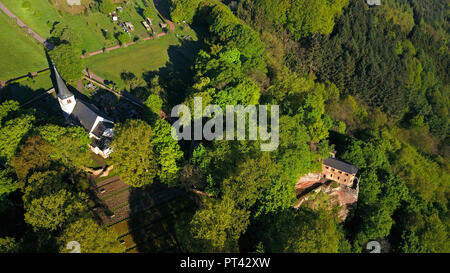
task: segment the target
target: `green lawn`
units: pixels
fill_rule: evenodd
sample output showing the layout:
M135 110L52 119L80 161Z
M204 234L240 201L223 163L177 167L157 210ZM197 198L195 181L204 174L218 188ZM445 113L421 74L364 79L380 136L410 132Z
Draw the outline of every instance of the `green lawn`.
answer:
M60 12L53 8L47 0L27 0L31 3L31 7L27 9L22 8L23 1L19 0L2 0L3 3L17 16L26 24L44 38L49 38L51 29L54 22L61 22L69 25L77 33L82 37L82 49L89 51L94 51L102 48L105 43L105 41L101 32L101 28L96 26L101 20L97 18L99 17L106 20L101 24L109 23L106 16L98 13L87 17L82 14L76 15L67 14ZM110 27L113 27L112 21Z
M56 22L60 22L68 25L77 33L82 37L81 49L87 52L90 52L102 49L104 47L115 46L118 42L114 37L108 40L102 35L102 29L114 34L122 32L122 28L112 21L110 17L99 12L94 12L90 11L85 14L74 15L62 12L53 7L47 0L27 0L31 4L30 8L23 8L21 4L25 1L19 0L2 0L3 3L26 24L44 38L49 38L52 25ZM131 33L133 39L136 37L143 37L149 35L141 22L144 20L138 12L139 9L144 7L144 0L135 0L128 5L120 4L123 8L123 12L119 13L119 17L124 21L129 21L135 26L135 31ZM146 3L154 3L150 1ZM157 32L161 32L160 28Z
M52 23L60 17L56 11L56 10L52 8L48 1L34 0L27 0L31 3L31 7L28 9L22 8L22 3L25 1L17 0L2 0L3 3L17 16L26 24L39 34L45 38L49 36L49 32L51 28L51 25L46 23L48 22Z
M50 73L40 75L32 79L28 78L25 80L18 83L11 84L6 88L6 92L9 99L15 100L20 103L24 103L30 100L35 97L44 93L53 87L53 85L50 77Z
M29 72L33 72L48 67L48 64L45 56L43 47L36 42L11 21L4 13L0 11L0 61L1 65L0 70L0 80L7 80L27 74Z
M120 78L120 74L125 71L134 73L137 77L141 77L144 72L155 71L166 65L169 60L169 55L168 51L171 46L175 46L171 50L176 51L176 47L181 45L180 40L173 32L164 36L152 40L142 41L134 45L131 45L127 47L90 57L85 59L85 63L89 70L106 80L112 81L118 84L119 87L123 87L124 83ZM191 30L187 30L192 37L195 37L195 33ZM192 55L192 52L186 52L187 55ZM177 54L180 59L183 54Z

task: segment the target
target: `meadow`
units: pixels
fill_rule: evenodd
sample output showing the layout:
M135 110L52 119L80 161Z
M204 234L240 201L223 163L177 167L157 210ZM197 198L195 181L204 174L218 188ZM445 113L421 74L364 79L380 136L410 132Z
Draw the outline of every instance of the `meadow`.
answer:
M7 86L6 91L10 99L16 100L20 103L24 103L32 99L37 96L42 94L53 87L52 81L50 77L50 73L46 73L33 78L28 78L18 83L14 83Z
M30 72L34 72L42 69L48 67L48 64L45 55L43 46L34 41L25 31L21 29L8 17L4 13L0 11L0 39L3 43L0 43L0 61L1 65L0 72L0 80L4 81L24 75Z
M30 3L30 7L24 8L23 5L24 1L18 0L1 0L7 7L26 24L44 38L49 38L52 28L55 23L61 23L69 25L72 29L82 37L81 49L85 52L90 52L116 45L118 42L114 37L106 39L103 33L102 29L115 34L122 32L121 28L109 16L96 11L87 10L86 12L74 15L56 8L46 0L26 0ZM142 24L143 18L140 13L144 7L144 2L153 5L153 1L136 0L127 5L123 5L123 12L119 13L119 18L125 21L129 21L135 26L135 31L131 32L132 40L141 37L148 36L149 34ZM161 32L160 28L156 25L157 33Z
M152 71L157 71L161 68L166 66L168 62L178 62L181 60L173 60L173 58L188 58L194 55L191 48L182 48L181 35L176 36L177 31L174 33L170 33L161 37L146 41L142 41L134 45L109 52L89 57L85 59L85 65L93 72L106 80L115 82L119 87L123 87L124 84L120 77L121 72L132 72L136 76L142 78L144 73ZM185 29L183 33L196 37L194 31L190 29ZM172 54L168 51L177 51L179 54Z

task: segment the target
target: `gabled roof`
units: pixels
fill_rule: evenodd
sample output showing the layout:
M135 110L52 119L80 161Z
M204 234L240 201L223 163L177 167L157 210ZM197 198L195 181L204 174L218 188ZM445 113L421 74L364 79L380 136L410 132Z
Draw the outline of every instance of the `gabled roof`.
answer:
M71 118L76 120L78 122L89 132L92 130L96 120L99 115L95 111L82 101L78 99L77 98L76 103L76 104L70 116Z
M112 129L114 126L114 124L113 123L101 121L101 122L98 123L96 127L91 133L100 138L102 137L104 132L108 129Z
M54 64L52 64L55 75L57 85L56 88L57 96L61 99L65 99L69 97L73 96L73 95L69 90L61 77L58 72Z
M323 164L331 167L344 172L351 174L355 174L358 172L358 168L354 165L349 164L343 161L331 157L326 159L323 162Z

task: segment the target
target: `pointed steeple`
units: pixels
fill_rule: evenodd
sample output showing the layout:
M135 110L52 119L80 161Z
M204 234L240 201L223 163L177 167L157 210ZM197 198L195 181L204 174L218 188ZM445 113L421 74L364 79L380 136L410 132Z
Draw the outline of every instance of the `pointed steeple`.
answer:
M55 74L56 82L57 86L56 87L57 95L59 99L63 100L68 98L74 96L69 90L61 77L58 72L54 64L52 62L52 66Z
M74 94L70 92L68 88L59 74L54 64L52 62L52 67L54 72L56 83L54 82L54 86L56 90L57 94L58 101L62 110L66 115L66 117L69 117L74 109L76 105L76 100Z

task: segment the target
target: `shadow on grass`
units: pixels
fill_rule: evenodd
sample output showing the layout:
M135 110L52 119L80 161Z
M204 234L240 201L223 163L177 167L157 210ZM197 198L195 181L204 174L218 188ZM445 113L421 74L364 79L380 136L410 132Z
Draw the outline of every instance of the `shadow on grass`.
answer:
M170 14L170 4L168 0L152 0L154 3L155 7L163 17L169 20L172 20Z
M33 89L27 86L20 83L14 83L8 85L3 89L0 92L0 102L6 100L13 100L18 101L21 105L29 101L38 96L43 94L47 91L43 88L35 89Z
M36 118L36 123L41 125L42 122L63 125L64 123L64 118L58 102L54 93L50 94L46 94L46 90L42 88L37 89L33 89L28 86L23 85L19 83L16 83L9 85L0 91L0 104L7 100L13 100L19 102L23 111L32 111ZM34 99L40 97L39 99L32 101Z
M192 77L193 79L194 74L191 68L194 63L196 55L203 45L199 41L182 40L181 45L175 46L173 45L168 48L168 52L169 60L165 66L156 71L151 71L143 73L143 79L150 85L151 80L158 75L159 77L159 83L164 89L166 93L162 95L164 99L167 103L165 108L166 112L174 106L183 102L188 93L189 90L193 83Z

